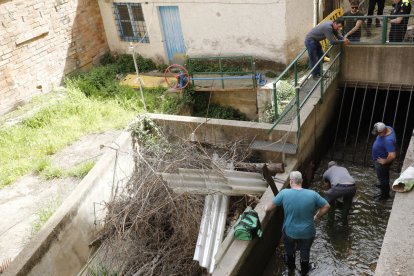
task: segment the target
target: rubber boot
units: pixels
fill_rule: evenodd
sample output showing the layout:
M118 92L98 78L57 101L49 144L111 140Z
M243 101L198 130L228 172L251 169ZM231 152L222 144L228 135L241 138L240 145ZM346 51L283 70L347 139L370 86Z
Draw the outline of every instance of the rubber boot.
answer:
M302 259L300 263L301 267L301 275L303 276L308 275L309 269L309 261L302 261Z
M290 255L292 256L286 256L286 263L288 267L289 271L294 271L296 269L295 260L295 255Z
M332 224L334 222L335 218L335 214L336 204L337 206L336 200L331 203L330 202L331 207L328 212L327 216L328 218L328 222Z

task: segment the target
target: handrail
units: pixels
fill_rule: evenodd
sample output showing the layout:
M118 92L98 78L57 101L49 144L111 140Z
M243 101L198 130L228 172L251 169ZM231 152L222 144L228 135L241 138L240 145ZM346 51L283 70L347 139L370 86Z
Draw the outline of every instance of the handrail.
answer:
M351 45L353 44L376 45L400 45L414 44L414 33L404 33L404 37L399 37L400 41L394 42L396 41L389 41L388 36L390 29L390 25L389 23L390 19L398 18L399 17L408 18L408 27L414 26L414 14L406 14L402 15L400 14L398 15L381 15L359 16L343 16L344 20L351 19L361 19L365 22L368 19L377 19L382 21L381 31L379 34L380 36L376 39L372 35L370 29L363 26L361 26L361 30L365 30L365 32L369 32L369 36L367 35L361 35L361 41L351 41ZM404 39L408 39L408 41L404 41ZM375 25L375 22L372 24Z
M293 108L296 105L297 129L297 138L299 141L300 131L300 126L301 122L300 117L300 112L303 107L314 91L319 84L321 87L321 97L322 99L325 89L324 82L323 78L326 77L327 72L331 72L333 65L338 63L341 54L340 50L337 55L332 57L331 64L326 68L326 72L321 70L322 74L322 78L317 81L307 93L301 103L300 100L299 93L304 86L310 78L313 70L318 66L322 66L324 61L325 56L332 53L336 46L332 45L322 56L318 61L314 67L310 69L308 73L302 78L303 80L300 84L297 80L297 63L306 51L306 49L301 52L286 68L273 84L273 94L275 109L276 121L269 130L269 133L274 129ZM282 79L288 72L292 67L294 68L295 88L296 95L295 98L292 98L290 103L285 109L280 116L278 116L277 103L277 90L276 83Z

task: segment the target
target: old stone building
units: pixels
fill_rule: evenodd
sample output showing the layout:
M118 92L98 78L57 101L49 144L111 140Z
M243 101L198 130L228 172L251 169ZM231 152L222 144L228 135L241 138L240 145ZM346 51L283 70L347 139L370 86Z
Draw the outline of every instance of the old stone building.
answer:
M89 65L101 55L109 50L103 28L97 0L1 0L0 6L0 114L7 112L36 94L48 92L54 87L60 85L65 75L75 70Z

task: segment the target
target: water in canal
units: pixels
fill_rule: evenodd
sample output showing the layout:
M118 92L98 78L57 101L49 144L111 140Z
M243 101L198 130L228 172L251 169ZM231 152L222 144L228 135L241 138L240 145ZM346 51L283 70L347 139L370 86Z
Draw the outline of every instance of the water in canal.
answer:
M385 202L378 202L373 199L374 195L379 194L379 189L374 186L377 182L376 175L374 169L357 165L345 164L340 164L346 166L356 181L358 191L354 199L354 203L348 219L347 224L342 222L340 210L337 210L336 217L334 224L328 223L326 215L319 223L316 228L317 234L311 250L311 262L316 263L316 269L311 272L310 275L339 275L343 276L348 275L374 275L377 260L379 256L382 243L392 205L393 197ZM268 268L264 275L285 275L286 266L285 266L282 258L283 254L283 244L282 242L271 262L271 269ZM315 190L323 194L324 188L322 177L323 172L327 169L327 163L330 160L323 160L316 172L312 187ZM299 252L297 252L297 268L300 268L299 259ZM391 172L391 181L397 177L397 174Z

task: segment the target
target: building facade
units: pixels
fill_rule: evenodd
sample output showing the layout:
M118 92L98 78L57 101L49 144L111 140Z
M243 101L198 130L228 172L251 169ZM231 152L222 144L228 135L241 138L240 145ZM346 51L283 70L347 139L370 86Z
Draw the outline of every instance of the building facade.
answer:
M146 57L155 58L166 63L173 61L176 55L185 54L189 56L216 56L239 55L251 55L258 59L286 65L304 46L303 42L305 34L312 28L313 20L313 2L300 0L267 0L263 1L249 0L220 0L216 1L194 0L190 1L182 0L169 1L105 0L98 0L103 20L109 46L112 51L123 53L130 51L131 42L136 52Z
M0 2L0 114L4 114L29 99L36 94L49 92L54 87L60 85L65 75L75 70L89 65L96 59L109 50L105 34L97 0L9 0Z

